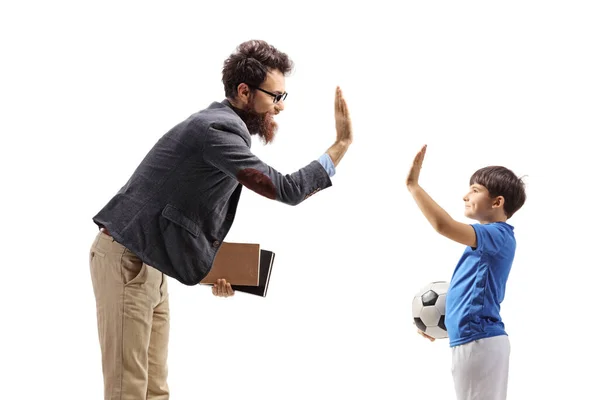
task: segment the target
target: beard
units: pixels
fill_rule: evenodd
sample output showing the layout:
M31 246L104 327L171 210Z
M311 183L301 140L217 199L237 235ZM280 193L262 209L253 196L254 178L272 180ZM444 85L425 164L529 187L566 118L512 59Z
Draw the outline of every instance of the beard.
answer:
M273 114L269 113L259 113L254 110L254 97L251 97L250 101L243 109L238 112L241 118L245 123L250 134L253 135L257 134L265 144L271 143L274 139L278 129L278 125L273 118Z

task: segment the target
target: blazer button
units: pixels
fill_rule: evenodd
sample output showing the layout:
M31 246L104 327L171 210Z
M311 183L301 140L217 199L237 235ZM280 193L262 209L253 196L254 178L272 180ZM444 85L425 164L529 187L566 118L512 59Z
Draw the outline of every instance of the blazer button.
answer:
M234 219L234 215L232 214L227 214L226 216L226 220L231 221Z
M212 245L213 245L214 249L215 248L219 247L220 243L219 241L214 241Z

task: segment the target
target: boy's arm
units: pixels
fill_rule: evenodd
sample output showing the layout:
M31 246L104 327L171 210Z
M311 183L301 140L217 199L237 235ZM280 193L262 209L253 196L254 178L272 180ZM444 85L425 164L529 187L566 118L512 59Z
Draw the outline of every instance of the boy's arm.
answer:
M428 195L423 188L416 184L410 184L408 188L421 211L436 231L442 235L462 244L473 247L477 247L477 241L475 232L472 226L468 224L461 223L455 220Z
M477 247L477 240L475 231L471 225L462 223L456 221L431 198L419 184L418 181L427 146L425 145L417 154L409 171L406 181L407 187L421 211L436 231L446 237L462 244L473 247Z

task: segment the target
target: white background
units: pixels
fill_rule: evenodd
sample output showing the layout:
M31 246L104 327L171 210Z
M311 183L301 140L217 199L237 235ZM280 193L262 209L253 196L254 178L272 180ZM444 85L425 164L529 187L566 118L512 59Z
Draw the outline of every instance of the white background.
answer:
M409 399L420 398L453 399L448 340L431 343L418 336L410 319L413 293L432 280L449 280L463 247L436 234L418 210L403 183L411 160L422 144L429 144L421 184L451 215L464 222L462 198L472 172L485 165L501 164L526 177L528 200L511 221L519 244L501 313L512 343L509 399L592 398L597 394L598 323L598 147L600 92L600 14L593 1L422 1L370 2L357 6L342 2L155 2L2 2L0 10L1 192L1 259L0 378L2 399L102 399L102 373L87 253L97 231L91 218L118 190L159 137L190 114L224 98L221 77L222 62L242 40L265 39L289 55L297 66L286 83L289 96L275 143L265 147L255 140L254 152L282 173L291 173L320 156L334 141L333 99L336 84L342 86L353 118L356 140L338 168L333 187L292 208L244 191L229 241L255 242L277 254L268 297L264 299L240 293L229 299L213 298L208 287L188 287L170 279L171 306L170 385L173 399Z

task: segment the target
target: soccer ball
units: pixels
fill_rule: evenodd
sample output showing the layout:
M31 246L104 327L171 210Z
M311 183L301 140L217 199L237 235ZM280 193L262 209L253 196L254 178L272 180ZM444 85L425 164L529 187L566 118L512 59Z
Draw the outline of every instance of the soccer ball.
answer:
M432 337L438 339L448 338L445 323L445 308L446 294L449 287L449 283L444 281L437 281L430 283L422 288L415 296L412 303L412 311L414 323L419 330Z

